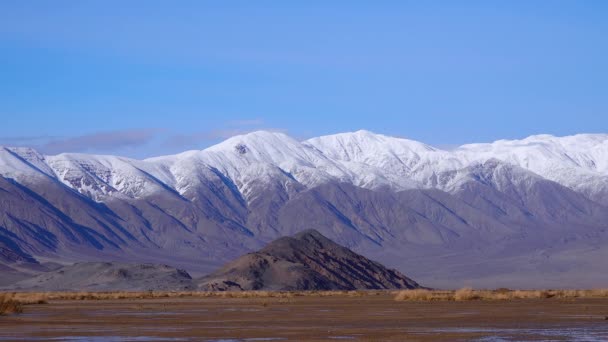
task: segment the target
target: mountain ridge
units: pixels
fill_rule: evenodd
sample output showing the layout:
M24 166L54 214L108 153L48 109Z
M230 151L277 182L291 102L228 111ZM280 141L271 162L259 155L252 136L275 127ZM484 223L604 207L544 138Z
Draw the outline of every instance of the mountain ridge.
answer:
M410 140L360 131L298 141L280 132L258 132L237 136L207 149L142 160L121 157L66 153L47 157L30 148L0 148L0 244L3 262L10 267L33 259L66 262L118 260L172 264L195 273L205 273L243 253L258 249L275 238L313 227L332 240L391 267L408 270L408 274L435 288L456 282L466 286L468 280L490 286L513 272L527 272L529 281L550 286L557 282L582 284L575 274L585 269L596 275L587 282L601 282L608 268L593 262L598 255L608 255L608 157L608 135L581 135L568 137L536 136L517 141L464 146L448 151ZM483 267L473 267L483 259ZM431 269L442 269L440 276Z
M26 175L31 176L37 171L97 200L110 194L123 194L135 198L144 197L151 191L167 188L183 194L194 179L206 179L205 175L198 174L197 170L216 170L234 182L241 193L246 194L252 178L269 182L276 178L286 182L291 179L308 188L332 181L347 182L367 188L387 187L396 191L414 188L439 188L445 191L450 186L435 182L435 174L464 168L473 164L492 159L519 166L529 171L586 194L593 199L603 202L608 190L608 134L583 134L561 137L549 135L535 135L519 140L498 140L492 143L465 144L448 152L413 140L397 138L361 130L356 132L335 134L298 141L283 133L259 131L233 137L202 150L193 150L173 155L149 158L141 160L109 155L96 155L77 153L63 153L52 156L43 155L30 148L3 147L0 156L0 175L11 178ZM79 177L89 178L87 185L76 182ZM8 160L7 152L20 160ZM250 174L242 173L245 168L252 168Z

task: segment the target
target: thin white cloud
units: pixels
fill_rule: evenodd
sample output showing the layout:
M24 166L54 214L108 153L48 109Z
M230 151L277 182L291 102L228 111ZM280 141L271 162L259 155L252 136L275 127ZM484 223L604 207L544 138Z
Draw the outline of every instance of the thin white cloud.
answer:
M211 145L234 136L245 134L255 131L267 131L287 133L286 129L267 127L263 119L255 118L253 119L233 120L225 122L222 127L188 133L177 133L164 130L147 128L98 132L71 137L51 136L16 136L0 137L0 145L32 147L45 154L57 154L67 152L122 154L138 157L142 157L164 153L175 153L190 149L203 149Z
M113 151L124 148L130 148L142 146L150 142L157 134L159 130L151 129L137 129L133 130L127 130L102 132L63 139L50 141L41 147L47 153L57 153L67 151L76 151L80 152L95 151Z
M53 136L41 135L39 136L10 136L0 137L0 145L20 145L18 146L27 145L27 146L44 143L50 140L55 139L59 139L59 137Z
M158 129L134 129L130 130L124 130L99 132L72 137L29 136L0 138L0 143L21 146L27 146L32 147L44 153L53 154L67 152L104 152L108 153L120 150L126 148L137 148L147 144L155 138L159 131Z

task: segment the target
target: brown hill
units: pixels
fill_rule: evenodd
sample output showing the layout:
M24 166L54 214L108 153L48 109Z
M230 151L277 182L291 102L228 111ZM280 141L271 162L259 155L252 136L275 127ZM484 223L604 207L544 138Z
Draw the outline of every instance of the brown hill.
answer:
M290 237L282 237L272 242L258 252L247 254L229 263L217 271L200 279L199 288L203 290L223 290L230 291L253 290L347 290L370 289L399 289L420 287L417 283L395 270L389 269L378 263L370 260L330 240L315 230L307 230Z

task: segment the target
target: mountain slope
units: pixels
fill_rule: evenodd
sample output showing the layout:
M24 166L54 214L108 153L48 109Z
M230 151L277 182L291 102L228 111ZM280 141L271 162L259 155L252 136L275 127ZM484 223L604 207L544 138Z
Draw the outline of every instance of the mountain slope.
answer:
M121 291L182 290L190 290L194 288L194 284L190 275L185 271L164 265L146 264L133 264L102 262L85 262L63 267L13 284L9 288L14 290L43 291Z

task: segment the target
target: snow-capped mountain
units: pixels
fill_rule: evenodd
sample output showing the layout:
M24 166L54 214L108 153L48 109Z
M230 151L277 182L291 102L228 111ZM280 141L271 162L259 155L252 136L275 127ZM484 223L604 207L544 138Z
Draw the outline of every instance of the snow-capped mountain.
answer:
M317 229L338 242L418 277L444 284L449 275L491 284L498 276L495 272L520 272L551 281L587 269L607 271L590 260L608 253L608 134L584 134L566 137L540 135L518 140L466 145L450 150L442 150L420 142L361 131L325 136L299 141L282 133L262 131L236 136L209 148L142 160L121 157L66 153L47 157L30 148L0 147L0 261L11 262L37 259L66 260L117 258L159 261L204 270L235 255L259 247L270 239L310 228ZM446 271L441 277L428 271L434 265ZM483 266L467 268L462 265L478 264L483 259ZM526 266L516 267L513 260L523 261Z
M0 158L0 175L9 178L23 178L44 175L54 178L83 194L100 201L107 195L122 194L132 198L139 198L169 188L183 194L199 180L208 178L210 170L218 172L234 183L246 198L249 193L248 188L252 182L272 182L279 180L285 184L294 181L307 188L334 181L343 182L370 189L386 187L396 191L417 188L435 188L449 191L458 180L444 175L493 159L515 165L592 197L606 188L608 181L608 135L596 134L556 137L545 135L532 136L522 140L501 140L493 143L464 145L451 151L446 151L415 141L361 131L319 137L300 142L282 133L259 131L231 138L219 144L200 151L190 151L175 155L139 160L120 157L66 153L54 156L44 156L29 148L3 148Z
M601 202L607 203L608 197L608 134L581 134L567 137L556 137L549 135L540 135L532 136L522 140L502 140L487 144L475 144L465 145L456 150L456 154L469 161L482 160L493 158L522 167L550 180L557 182L574 190L582 192L592 198Z

